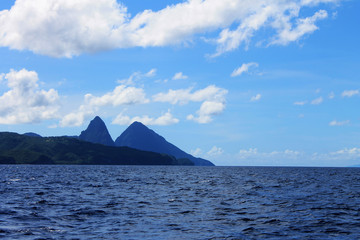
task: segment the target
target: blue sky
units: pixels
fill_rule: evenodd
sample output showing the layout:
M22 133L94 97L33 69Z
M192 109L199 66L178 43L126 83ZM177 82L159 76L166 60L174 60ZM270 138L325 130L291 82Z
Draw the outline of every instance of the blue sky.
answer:
M34 0L2 0L0 7L0 130L23 133L31 131L45 136L78 135L97 114L106 122L114 141L133 120L141 121L183 150L212 161L217 165L348 166L360 164L360 115L359 111L360 85L359 73L360 65L360 31L356 24L360 22L360 2L353 0L298 0L294 1L236 0L143 1L87 0L78 1Z

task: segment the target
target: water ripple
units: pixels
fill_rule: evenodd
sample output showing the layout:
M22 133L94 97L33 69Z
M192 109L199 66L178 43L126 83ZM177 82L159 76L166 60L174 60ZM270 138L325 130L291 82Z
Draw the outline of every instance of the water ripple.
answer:
M360 239L360 168L293 168L227 167L97 166L38 166L0 165L0 238L7 239Z

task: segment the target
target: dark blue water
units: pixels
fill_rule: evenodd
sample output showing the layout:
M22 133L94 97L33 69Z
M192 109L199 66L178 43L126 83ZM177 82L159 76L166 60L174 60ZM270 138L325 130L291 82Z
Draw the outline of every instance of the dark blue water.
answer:
M0 165L0 238L9 239L360 239L360 168L305 168L217 167L107 166L50 166Z

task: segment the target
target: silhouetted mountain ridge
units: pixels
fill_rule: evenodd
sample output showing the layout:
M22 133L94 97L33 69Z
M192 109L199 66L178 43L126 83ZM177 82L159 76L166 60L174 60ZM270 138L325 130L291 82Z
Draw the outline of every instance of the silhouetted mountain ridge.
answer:
M125 146L133 148L147 151L151 151L159 153L163 153L171 155L177 158L185 158L189 159L194 162L195 165L200 166L215 166L210 161L203 159L195 157L185 152L174 145L170 143L163 137L139 122L134 122L117 138L115 142L115 146Z
M32 132L29 132L22 134L28 136L33 137L42 137L42 136L36 133Z
M210 161L192 156L170 143L163 137L139 122L134 122L117 138L114 143L103 120L97 115L89 124L86 130L82 131L79 137L73 136L54 137L48 138L44 137L32 132L23 134L23 139L15 135L0 133L4 142L0 144L3 148L0 152L0 163L37 163L50 164L54 163L59 164L139 164L152 165L152 164L179 165L215 166ZM137 158L139 149L140 151L153 152L154 156L171 157L171 162L169 159L160 161L153 158L154 162L147 161L149 155L145 153L143 161ZM136 162L126 161L120 157L125 155L121 152L117 152L119 148L123 149L125 147L133 150L127 152L135 151L133 156L127 155L130 159L136 157ZM13 144L15 139L23 143L14 148ZM120 162L116 155L117 153L122 160ZM49 141L57 144L49 145ZM92 147L100 152L93 151ZM73 147L78 145L78 150ZM5 139L7 135L10 139ZM96 145L86 145L91 143ZM58 148L58 151L52 147ZM7 154L3 154L5 150Z
M194 165L190 160L180 159L179 160L172 156L153 152L139 150L127 147L114 147L82 141L74 138L64 137L32 137L15 133L4 132L0 132L0 164L52 164L101 165Z
M102 119L98 116L96 116L90 123L87 128L86 130L82 131L79 137L80 140L87 141L89 142L102 144L108 146L114 146L114 142L111 137L105 124Z

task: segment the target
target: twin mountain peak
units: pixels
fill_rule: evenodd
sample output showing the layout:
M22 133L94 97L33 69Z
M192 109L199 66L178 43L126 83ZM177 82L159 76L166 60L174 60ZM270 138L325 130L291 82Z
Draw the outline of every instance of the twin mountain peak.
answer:
M183 151L174 145L166 141L166 139L144 125L139 122L135 122L130 125L114 142L110 135L106 126L102 119L100 117L96 116L89 124L86 130L82 131L79 137L80 140L96 143L108 146L123 147L128 147L140 150L153 152L171 155L178 159L185 158L191 160L195 166L214 166L214 164L207 160L195 157Z

